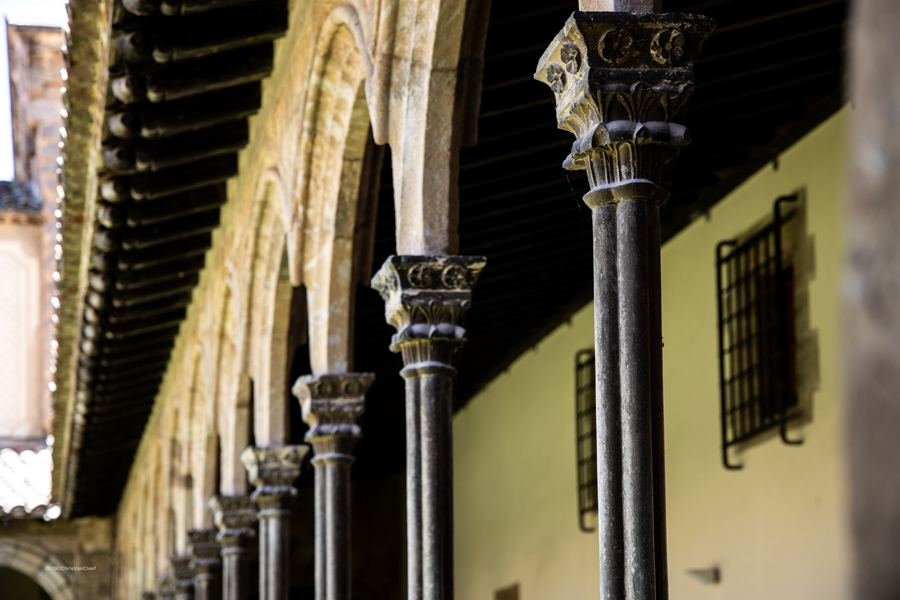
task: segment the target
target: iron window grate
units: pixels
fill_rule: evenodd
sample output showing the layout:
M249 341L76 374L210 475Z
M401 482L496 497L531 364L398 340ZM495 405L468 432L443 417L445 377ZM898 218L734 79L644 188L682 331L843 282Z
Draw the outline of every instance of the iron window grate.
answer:
M772 223L745 241L731 240L721 242L716 249L717 269L722 460L727 469L738 469L742 466L729 463L728 449L768 430L779 428L783 441L790 444L799 443L787 439L788 411L797 404L793 381L793 341L793 283L792 269L785 266L782 254L782 226L791 217L782 215L782 204L798 200L797 195L776 199Z
M579 528L585 532L591 532L595 529L587 525L586 518L590 513L596 513L598 509L596 419L596 394L594 350L581 350L576 355L576 431L579 517Z

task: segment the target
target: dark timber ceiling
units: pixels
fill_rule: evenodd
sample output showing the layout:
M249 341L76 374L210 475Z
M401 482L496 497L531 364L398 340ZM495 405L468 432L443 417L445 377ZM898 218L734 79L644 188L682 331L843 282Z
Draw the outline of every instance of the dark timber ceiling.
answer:
M272 69L272 41L287 30L287 0L124 0L130 11L117 2L101 177L102 204L98 212L78 378L78 401L85 407L75 416L73 459L67 467L75 477L71 516L114 512L205 257L225 196L225 181L237 172L237 152L248 142L247 118L260 108L260 82ZM461 254L486 254L489 262L476 288L457 385L457 409L521 354L589 301L592 275L589 212L580 199L587 188L583 172L564 172L560 166L573 141L569 133L556 130L552 93L532 78L537 61L578 3L493 0L486 51L478 146L462 150L459 187L461 202ZM698 12L715 18L719 26L707 43L696 70L697 90L683 117L695 140L675 162L666 183L672 195L662 214L665 238L671 237L783 149L835 111L840 102L846 1L716 0L700 3L666 0L664 11ZM398 374L401 359L386 350L393 330L384 323L384 304L373 290L359 286L356 316L356 370L378 374L369 397L355 472L363 478L397 471L404 463L403 383ZM378 201L373 268L394 251L393 193L390 183L390 159L385 158ZM292 400L292 441L302 441L303 427ZM300 352L294 363L294 376L308 369Z
M591 299L592 279L590 216L580 197L589 189L583 172L566 172L560 167L574 139L570 133L556 129L552 91L531 78L540 57L577 5L576 0L551 4L516 0L493 0L486 48L478 146L462 150L459 186L461 254L485 254L489 261L475 289L473 306L466 320L469 339L463 351L457 384L456 407L460 408L489 381ZM681 118L694 140L672 164L664 184L672 194L662 213L664 239L670 238L779 153L840 107L846 1L714 0L703 2L664 0L663 12L693 12L713 17L719 26L706 43L696 68L696 91ZM403 467L403 386L398 373L400 358L385 351L392 329L383 323L383 302L372 290L359 289L356 346L357 370L375 370L378 378L370 393L356 472L359 476ZM390 186L390 160L384 161L375 252L375 268L394 250L393 191ZM568 398L548 398L547 402L569 402Z
M86 299L77 381L77 408L72 427L73 458L66 464L75 496L67 498L72 517L112 512L116 508L194 288L219 219L219 208L226 201L225 181L237 173L238 153L248 142L248 117L256 113L261 103L261 80L272 71L273 41L287 30L287 0L122 0L114 3L114 22L100 171L100 196L91 257L90 287Z

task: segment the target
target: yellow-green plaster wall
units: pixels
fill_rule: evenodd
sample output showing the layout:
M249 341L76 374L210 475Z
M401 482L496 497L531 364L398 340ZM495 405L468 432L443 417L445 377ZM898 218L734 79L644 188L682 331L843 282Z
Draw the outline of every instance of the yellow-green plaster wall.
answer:
M845 529L845 501L841 458L839 349L838 344L840 266L844 250L841 220L847 108L843 109L779 157L778 165L764 168L662 248L662 270L670 588L672 600L842 599L848 597L848 539ZM574 354L593 343L592 306L588 306L523 356L459 412L454 419L456 596L461 600L492 600L497 589L518 583L521 600L589 599L598 597L597 535L579 532L577 517L574 399ZM746 466L742 471L725 471L720 458L719 399L715 265L714 254L717 242L739 236L771 215L774 198L805 188L807 203L806 226L814 257L809 284L809 329L817 351L818 386L812 397L811 420L793 433L804 438L802 447L786 447L775 437L754 445L735 457ZM718 566L723 580L717 585L704 585L684 572Z

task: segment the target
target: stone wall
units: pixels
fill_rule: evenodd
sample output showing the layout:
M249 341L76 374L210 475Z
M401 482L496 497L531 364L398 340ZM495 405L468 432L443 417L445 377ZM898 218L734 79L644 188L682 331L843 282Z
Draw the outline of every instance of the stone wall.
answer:
M46 522L39 520L6 521L0 529L0 567L11 568L28 576L39 584L53 600L74 600L87 599L106 600L111 598L113 522L112 518L86 518L72 521L54 521ZM0 580L0 590L4 586Z
M57 206L58 166L62 101L61 87L64 83L61 72L64 66L62 47L65 40L60 28L7 25L13 144L16 180L30 186L31 192L41 203L40 218L34 219L32 228L40 232L28 252L33 255L38 267L38 277L27 301L28 310L34 313L28 336L28 370L32 370L33 389L16 400L28 404L27 411L37 413L33 436L43 442L50 430L51 391L48 386L52 380L51 345L55 337L52 315L51 300L56 294L56 284L53 277L61 247L57 238ZM4 318L11 313L4 311Z

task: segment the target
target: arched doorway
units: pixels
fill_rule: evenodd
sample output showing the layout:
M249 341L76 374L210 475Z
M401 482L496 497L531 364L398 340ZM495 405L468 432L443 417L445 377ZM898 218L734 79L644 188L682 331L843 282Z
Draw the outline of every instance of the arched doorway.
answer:
M50 596L39 584L24 573L8 567L0 567L0 589L2 592L4 600L51 600Z

